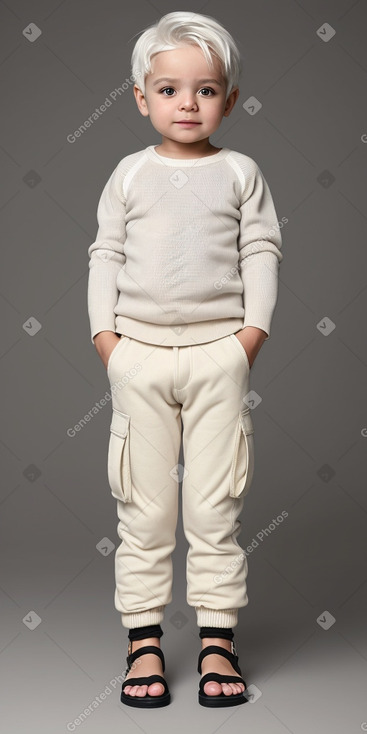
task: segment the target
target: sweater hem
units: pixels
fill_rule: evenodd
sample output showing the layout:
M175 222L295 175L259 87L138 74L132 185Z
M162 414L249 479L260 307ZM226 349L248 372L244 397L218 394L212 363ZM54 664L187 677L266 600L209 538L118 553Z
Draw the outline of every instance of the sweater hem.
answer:
M243 328L243 318L232 318L218 319L207 321L190 323L183 326L179 325L164 325L145 322L125 316L116 315L116 332L134 339L157 345L166 346L184 346L209 342L226 336Z

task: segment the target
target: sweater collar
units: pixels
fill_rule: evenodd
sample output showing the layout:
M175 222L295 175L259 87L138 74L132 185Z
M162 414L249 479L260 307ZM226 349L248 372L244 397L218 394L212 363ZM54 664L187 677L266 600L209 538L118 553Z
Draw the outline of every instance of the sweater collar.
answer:
M216 162L227 156L230 151L228 148L224 147L217 153L199 158L185 159L173 158L162 156L155 150L155 145L151 145L146 148L146 152L149 158L164 165L168 165L177 167L196 166L205 165Z

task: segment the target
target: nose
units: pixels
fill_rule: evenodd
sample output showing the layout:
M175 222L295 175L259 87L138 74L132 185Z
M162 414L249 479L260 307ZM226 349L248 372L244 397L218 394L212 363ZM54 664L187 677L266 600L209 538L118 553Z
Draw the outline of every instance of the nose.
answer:
M198 106L194 96L196 95L191 92L187 91L188 92L183 92L180 99L179 106L180 109L197 109Z

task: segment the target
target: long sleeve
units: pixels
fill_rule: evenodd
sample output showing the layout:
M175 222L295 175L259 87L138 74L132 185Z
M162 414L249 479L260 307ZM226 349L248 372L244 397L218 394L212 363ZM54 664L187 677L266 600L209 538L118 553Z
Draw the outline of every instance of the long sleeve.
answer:
M95 335L99 332L105 330L115 331L115 316L114 309L118 301L119 294L116 282L117 274L125 262L126 258L123 246L126 239L125 219L126 201L123 192L123 167L119 164L115 169L108 180L102 192L97 209L98 230L95 242L91 244L88 250L89 264L88 294L87 298L92 342Z
M270 338L271 323L278 296L278 270L284 255L280 252L282 241L273 200L267 183L260 169L253 159L249 159L250 163L246 166L245 183L240 209L241 213L240 230L238 244L240 273L244 288L244 302L245 314L243 328L247 326L253 326L264 330L267 334L266 341Z

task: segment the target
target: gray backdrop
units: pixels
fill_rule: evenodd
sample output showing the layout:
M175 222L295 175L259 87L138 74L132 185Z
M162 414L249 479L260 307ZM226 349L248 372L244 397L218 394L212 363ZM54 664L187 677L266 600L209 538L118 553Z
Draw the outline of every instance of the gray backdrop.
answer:
M243 727L252 733L366 732L366 548L367 512L366 485L366 203L367 109L366 2L349 0L182 2L55 0L1 2L1 132L2 328L0 368L2 389L1 590L1 716L7 732L120 732L125 725L132 732L185 731L196 724L206 734ZM97 232L96 207L104 184L121 157L161 141L149 120L138 113L130 82L130 58L136 35L167 12L185 9L215 16L234 35L243 56L240 98L210 142L248 154L258 162L270 185L279 219L285 218L278 301L270 338L259 353L252 371L252 387L263 399L253 412L256 446L255 475L242 517L241 546L249 549L248 606L241 610L235 635L242 671L254 697L246 706L209 711L197 704L199 639L194 610L187 606L185 571L187 544L179 520L174 558L174 595L163 622L166 669L173 705L147 714L120 704L120 677L126 666L127 636L113 603L117 514L108 486L106 463L111 411L110 402L80 431L70 431L109 389L106 372L90 340L87 309L88 249ZM79 138L68 139L108 97L112 103ZM263 105L258 111L249 104L253 96Z

